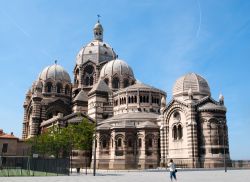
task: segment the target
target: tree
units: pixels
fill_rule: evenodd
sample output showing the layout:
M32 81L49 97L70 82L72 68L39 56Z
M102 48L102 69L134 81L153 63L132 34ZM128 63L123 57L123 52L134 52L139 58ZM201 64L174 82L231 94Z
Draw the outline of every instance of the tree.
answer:
M68 126L63 128L59 128L58 126L54 126L50 128L45 132L28 140L32 147L32 153L37 153L43 155L43 156L48 155L52 155L56 157L63 156L68 156L70 152L72 149L76 149L90 151L92 147L93 136L95 127L93 123L90 123L85 117L80 123L76 124L69 124Z

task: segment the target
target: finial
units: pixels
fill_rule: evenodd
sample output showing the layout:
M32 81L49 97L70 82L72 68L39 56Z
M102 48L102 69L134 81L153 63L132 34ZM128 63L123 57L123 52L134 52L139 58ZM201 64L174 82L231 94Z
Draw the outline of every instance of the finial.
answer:
M193 96L193 92L191 87L188 91L188 95L191 100Z
M57 64L57 60L55 60L55 64Z
M222 105L224 105L224 97L220 92L219 97L219 103Z
M100 23L100 17L102 17L98 14L97 13L98 23Z
M166 105L166 100L164 96L162 96L161 101L161 107L165 107Z

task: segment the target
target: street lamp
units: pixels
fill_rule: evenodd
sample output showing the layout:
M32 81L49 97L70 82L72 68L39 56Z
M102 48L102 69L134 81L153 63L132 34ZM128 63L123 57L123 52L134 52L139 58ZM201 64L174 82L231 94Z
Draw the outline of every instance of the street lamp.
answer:
M226 122L224 121L220 121L221 127L222 125L223 133L223 147L224 161L224 168L225 172L227 172L226 157L225 142L225 126Z

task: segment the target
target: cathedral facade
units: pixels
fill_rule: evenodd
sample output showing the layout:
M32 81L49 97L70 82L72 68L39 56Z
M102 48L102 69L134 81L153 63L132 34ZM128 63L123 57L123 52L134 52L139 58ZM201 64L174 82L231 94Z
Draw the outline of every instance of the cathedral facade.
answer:
M79 50L76 59L76 63L73 71L74 75L73 84L67 71L61 66L56 63L43 69L36 80L26 94L24 105L23 140L40 134L50 127L54 126L65 127L71 123L79 123L84 118L88 118L90 122L97 122L96 149L97 168L108 169L154 168L167 165L169 159L173 159L180 167L223 167L223 158L230 162L228 139L226 112L223 95L220 95L218 102L212 98L209 86L206 80L196 73L189 73L176 80L173 89L173 97L167 104L165 92L152 86L137 81L131 68L125 61L118 59L117 55L111 46L103 41L103 28L99 20L93 28L94 40Z

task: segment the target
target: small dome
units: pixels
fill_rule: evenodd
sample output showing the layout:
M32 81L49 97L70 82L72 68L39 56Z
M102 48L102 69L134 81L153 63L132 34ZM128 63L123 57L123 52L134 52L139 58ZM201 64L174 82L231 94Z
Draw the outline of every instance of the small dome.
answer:
M204 78L197 74L193 73L188 73L177 80L174 85L173 90L173 96L179 96L188 95L189 90L191 89L193 95L198 95L209 96L211 95L209 86L207 82Z
M45 80L49 79L58 81L71 82L70 76L69 75L67 71L61 66L57 64L56 64L49 66L43 69L44 70L40 73L39 78L39 80L47 81Z
M103 30L103 28L100 22L98 21L94 26L94 30L97 29Z
M134 76L133 72L131 68L126 62L122 61L123 60L115 59L117 60L113 60L104 65L100 73L100 78L109 77L111 77L116 74L119 76L122 75L127 76L133 78L134 78Z
M115 59L116 58L116 54L112 48L111 47L111 46L104 42L98 40L94 40L88 44L80 50L76 58L76 62L78 66L79 65L86 63L87 61L91 61L97 64Z

